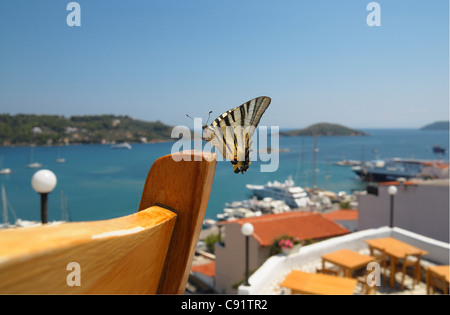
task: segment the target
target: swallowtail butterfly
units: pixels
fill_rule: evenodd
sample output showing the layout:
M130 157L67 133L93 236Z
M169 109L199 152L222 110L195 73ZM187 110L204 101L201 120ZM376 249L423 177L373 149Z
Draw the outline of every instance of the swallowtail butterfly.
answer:
M205 124L202 128L205 134L203 140L211 142L222 155L225 158L230 160L233 166L235 173L243 173L248 170L250 163L250 154L252 150L252 137L258 125L263 114L268 107L271 101L270 97L262 96L251 100L235 108L229 110L218 117L209 126Z

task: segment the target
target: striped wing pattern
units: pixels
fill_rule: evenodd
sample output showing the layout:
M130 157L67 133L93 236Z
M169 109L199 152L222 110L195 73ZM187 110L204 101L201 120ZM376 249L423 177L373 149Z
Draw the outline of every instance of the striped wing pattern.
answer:
M207 136L205 140L210 141L222 155L225 158L231 160L235 173L244 173L248 168L250 164L250 156L252 145L252 137L258 125L263 114L271 102L270 97L262 96L251 100L235 108L229 110L218 117L212 122L210 126L205 126L204 129Z

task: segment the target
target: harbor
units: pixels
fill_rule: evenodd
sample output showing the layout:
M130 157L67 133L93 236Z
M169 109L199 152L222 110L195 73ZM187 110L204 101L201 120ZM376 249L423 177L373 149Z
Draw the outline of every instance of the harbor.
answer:
M365 190L369 182L363 180L352 170L351 166L341 166L334 163L346 160L361 161L361 149L364 144L366 162L398 157L406 160L437 161L442 165L448 164L448 155L434 154L432 147L434 143L441 143L442 147L448 140L448 132L425 133L419 130L367 130L371 135L367 137L342 137L338 142L332 137L318 137L317 142L316 163L314 163L314 142L312 137L280 137L280 147L290 150L279 154L280 163L276 173L262 173L258 171L259 161L252 162L252 167L245 175L239 177L229 171L229 162L225 161L217 163L215 180L205 218L217 220L217 214L224 214L225 205L252 199L253 193L247 186L263 186L269 182L284 183L290 176L295 184L306 192L310 199L320 192L331 200L338 198L340 193L351 197L356 192ZM111 149L109 144L101 145L33 146L33 161L42 164L42 168L51 169L59 179L54 192L49 197L49 221L61 221L61 189L66 199L67 206L71 211L71 220L77 221L105 219L132 213L137 208L143 183L148 172L147 165L171 151L172 142L162 143L135 143L132 150ZM30 147L22 146L5 146L0 148L1 169L8 169L7 174L0 175L0 183L4 184L8 200L14 209L18 218L29 221L39 221L39 199L30 184L31 177L39 168L35 169L26 167L30 162ZM65 158L65 163L56 162L57 158ZM311 205L300 207L310 212ZM399 142L405 143L402 147L397 146ZM376 146L377 153L372 152Z
M296 185L290 175L284 182L269 182L264 185L247 185L246 188L252 193L252 198L240 201L235 201L225 204L224 212L217 214L217 221L234 220L242 218L256 217L267 214L275 214L296 211L312 212L317 211L324 213L339 208L345 203L350 207L356 208L357 206L355 195L348 195L343 191L336 193L318 188L313 189L309 188L304 189ZM215 220L211 219L206 219L204 223L205 227L210 227L215 224Z
M168 310L248 310L290 311L304 297L252 299L250 295L358 295L449 294L450 234L450 158L448 1L165 1L85 1L45 1L1 1L2 49L0 133L0 294L155 295L157 303L168 298ZM216 295L194 298L190 294ZM227 298L235 294L249 297ZM330 305L334 312L341 306Z

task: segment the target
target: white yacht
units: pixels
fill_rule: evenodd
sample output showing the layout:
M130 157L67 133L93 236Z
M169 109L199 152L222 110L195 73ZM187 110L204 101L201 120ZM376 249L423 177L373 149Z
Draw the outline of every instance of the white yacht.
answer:
M226 203L223 213L217 215L217 220L229 220L259 216L266 214L270 214L281 213L291 211L291 209L284 201L280 200L275 200L271 198L266 198L259 200L255 197L247 200L239 201L234 201L230 204L231 203Z
M303 188L296 186L290 175L287 180L283 184L277 181L269 182L265 185L255 185L247 184L246 187L251 190L252 190L255 195L260 198L266 198L268 197L277 200L283 200L289 207L294 208L299 208L308 206L312 205L312 203L308 196L307 192Z
M29 163L25 166L28 168L38 168L42 167L42 163L37 162L33 162L33 148L35 147L31 146L30 149Z
M9 168L3 168L3 157L0 157L0 175L5 175L12 174L12 170Z
M5 175L12 174L12 173L11 169L7 168L4 168L0 169L0 175Z
M132 146L127 142L122 142L124 143L113 144L112 143L111 148L116 149L130 149L128 150L132 149Z
M42 167L42 164L38 162L32 162L34 163L30 163L25 166L28 168L38 168Z

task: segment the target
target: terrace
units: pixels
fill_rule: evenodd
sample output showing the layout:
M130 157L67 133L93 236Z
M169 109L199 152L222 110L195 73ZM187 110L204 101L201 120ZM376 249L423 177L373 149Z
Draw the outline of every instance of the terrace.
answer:
M386 272L387 277L376 290L375 294L427 294L425 279L426 269L431 266L444 265L449 265L450 244L427 237L396 227L381 227L373 229L369 229L337 237L314 244L302 247L299 252L287 255L279 255L270 257L249 279L250 286L241 285L238 290L238 294L292 294L291 290L281 285L286 278L293 270L297 270L315 274L317 269L322 267L322 256L344 248L365 255L370 255L369 245L365 241L373 239L379 239L390 237L421 249L425 252L420 261L421 269L420 275L421 281L412 288L413 279L407 275L404 282L405 286L402 291L401 282L402 273L395 273L395 279L392 288L389 283L390 267ZM364 294L360 285L356 285L353 294Z

